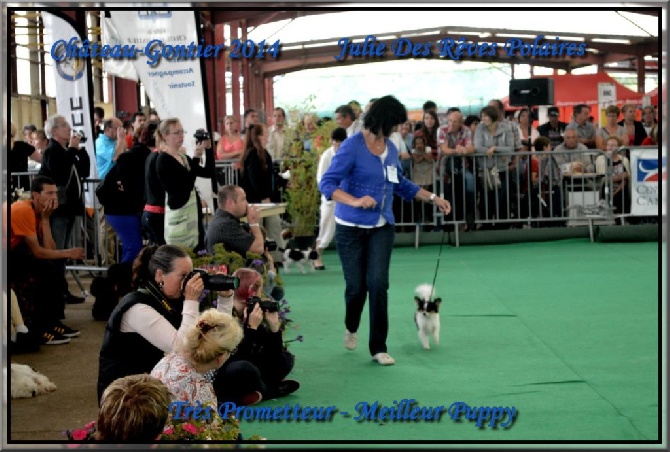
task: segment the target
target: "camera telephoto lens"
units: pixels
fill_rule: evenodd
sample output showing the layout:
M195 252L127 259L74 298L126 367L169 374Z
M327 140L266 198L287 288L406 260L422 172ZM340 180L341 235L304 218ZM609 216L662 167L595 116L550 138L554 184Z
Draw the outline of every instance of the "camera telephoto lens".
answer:
M190 273L184 281L184 287L193 276L200 274L202 281L203 279L204 288L211 291L220 291L233 290L239 288L239 277L217 274L212 275L203 269L196 268Z
M219 274L209 275L205 281L205 288L209 290L220 291L233 290L239 288L239 278L232 276L225 275Z

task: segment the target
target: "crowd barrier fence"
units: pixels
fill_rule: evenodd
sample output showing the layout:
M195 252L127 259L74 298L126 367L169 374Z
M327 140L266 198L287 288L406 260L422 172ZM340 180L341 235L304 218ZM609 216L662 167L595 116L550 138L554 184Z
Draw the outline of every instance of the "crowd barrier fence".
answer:
M415 232L415 246L419 246L420 231L443 230L454 231L455 245L459 246L459 234L474 229L534 228L547 226L564 227L587 225L593 242L593 224L622 224L632 216L629 204L617 210L612 204L615 184L613 162L603 150L584 151L566 151L495 153L490 158L480 154L454 155L442 155L432 166L432 186L425 187L451 202L452 212L445 216L433 206L416 200L408 202L394 196L394 211L396 218L396 232ZM85 248L85 259L80 262L68 262L67 268L85 293L77 275L78 271L95 272L105 271L115 256L121 256L120 244L113 231L104 221L104 210L94 194L101 179L84 179L82 196L88 200L86 214L77 218L73 234L73 245ZM237 184L239 180L237 161L216 161L217 185ZM11 187L24 187L22 198L29 196L29 183L38 172L11 173ZM539 179L536 183L527 173L529 159L538 159ZM276 171L280 173L287 163L294 164L297 159L276 161ZM604 171L596 172L596 161L606 162ZM406 176L412 180L413 165L407 165ZM576 167L574 162L582 162L582 172L570 171ZM618 151L626 156L633 147L623 147ZM491 167L499 168L498 175L486 174ZM623 203L630 203L630 196L622 196ZM9 195L15 198L22 194L16 192Z

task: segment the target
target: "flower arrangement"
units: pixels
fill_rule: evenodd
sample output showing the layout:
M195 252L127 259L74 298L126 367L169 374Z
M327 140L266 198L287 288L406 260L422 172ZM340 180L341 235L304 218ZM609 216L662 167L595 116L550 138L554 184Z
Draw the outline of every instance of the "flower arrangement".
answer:
M217 441L234 443L242 440L240 433L239 421L233 417L224 420L218 416L214 416L209 420L197 419L193 418L178 420L174 418L169 419L167 424L161 436L157 441L182 442ZM95 421L91 421L82 428L67 430L63 433L69 441L76 442L96 442L94 437L96 432ZM256 434L248 438L248 441L258 441L264 439Z
M72 441L83 442L87 442L94 441L95 427L95 421L91 421L82 428L76 429L70 429L63 432L63 435L67 437L68 440Z
M161 436L161 441L238 441L240 437L239 421L233 417L224 420L215 414L210 420L202 420L194 418L179 420L172 418Z

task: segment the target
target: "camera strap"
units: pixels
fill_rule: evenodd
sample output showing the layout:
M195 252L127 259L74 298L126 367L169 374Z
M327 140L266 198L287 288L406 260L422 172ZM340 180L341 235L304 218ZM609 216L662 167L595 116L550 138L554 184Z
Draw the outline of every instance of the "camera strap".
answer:
M172 313L173 309L171 305L167 302L163 296L157 294L156 292L161 293L160 290L153 287L152 283L148 282L145 286L139 288L138 291L139 292L150 296L156 300L166 309L168 313Z

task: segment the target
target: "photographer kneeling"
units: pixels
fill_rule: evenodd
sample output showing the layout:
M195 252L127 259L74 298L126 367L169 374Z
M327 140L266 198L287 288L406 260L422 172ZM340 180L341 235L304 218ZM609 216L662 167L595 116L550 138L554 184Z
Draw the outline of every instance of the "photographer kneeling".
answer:
M136 290L126 295L113 311L106 326L99 358L98 401L106 388L116 379L134 374L149 373L165 354L171 352L191 325L195 324L199 311L199 299L205 286L200 272L193 272L193 264L187 253L181 248L170 245L144 247L133 264L133 278Z
M214 383L215 390L219 403L231 401L239 405L251 405L260 401L286 396L296 391L300 386L297 381L284 378L291 372L295 362L295 356L284 349L283 340L278 311L278 305L275 301L258 298L263 295L263 278L257 271L242 267L233 274L239 278L239 287L233 292L219 293L219 305L232 306L232 315L242 323L244 331L244 337L237 351L217 373Z

